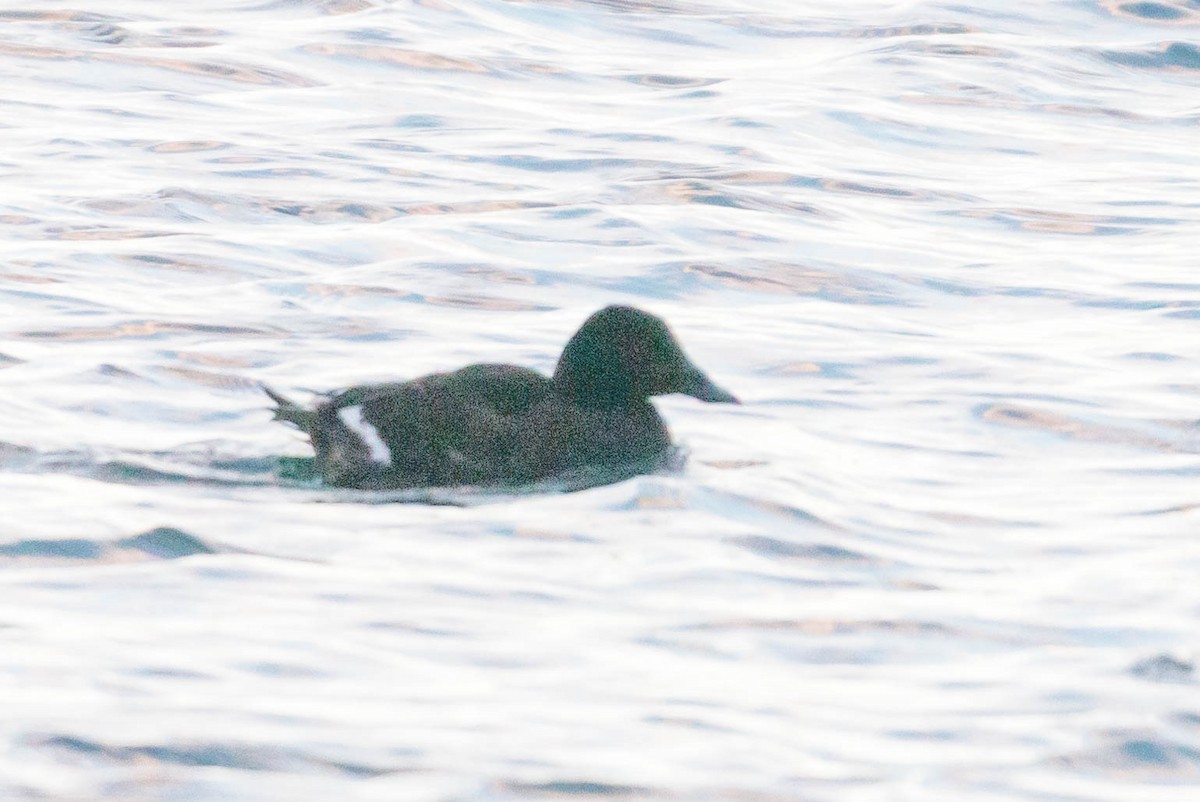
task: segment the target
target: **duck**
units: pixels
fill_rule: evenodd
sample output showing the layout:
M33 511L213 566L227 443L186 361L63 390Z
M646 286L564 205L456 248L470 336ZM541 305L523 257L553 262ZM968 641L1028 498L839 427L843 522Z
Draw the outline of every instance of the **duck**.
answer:
M291 424L307 435L315 453L315 468L326 486L374 490L438 487L525 485L576 470L649 464L672 448L669 431L649 398L679 392L705 402L739 404L739 400L695 366L661 317L630 306L612 305L593 313L567 342L551 377L513 364L479 364L399 382L356 386L330 393L313 408L303 407L263 384L262 388L275 403L274 419Z

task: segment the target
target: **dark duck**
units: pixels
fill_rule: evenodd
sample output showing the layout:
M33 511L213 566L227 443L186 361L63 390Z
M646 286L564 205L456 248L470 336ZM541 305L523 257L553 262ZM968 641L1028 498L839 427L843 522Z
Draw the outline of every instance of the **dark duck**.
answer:
M479 364L404 382L354 387L332 394L311 410L263 387L278 405L274 418L294 424L312 440L317 470L327 485L365 489L526 484L577 469L618 467L651 461L671 448L670 434L649 397L680 392L707 402L738 403L735 397L715 384L686 357L677 341L661 318L629 306L609 306L592 315L566 345L551 379L518 365Z

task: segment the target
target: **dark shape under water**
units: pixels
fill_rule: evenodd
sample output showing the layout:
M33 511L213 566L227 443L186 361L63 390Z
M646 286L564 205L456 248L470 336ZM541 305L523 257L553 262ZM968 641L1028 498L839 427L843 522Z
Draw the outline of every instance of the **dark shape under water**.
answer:
M631 307L610 306L592 315L566 345L552 379L514 365L480 364L399 383L351 387L308 410L267 388L263 388L277 402L276 419L293 423L308 435L316 452L315 465L325 483L334 486L367 489L462 486L521 485L585 468L651 465L672 449L668 429L648 399L657 394L684 393L707 402L739 403L735 397L719 387L689 361L662 319Z

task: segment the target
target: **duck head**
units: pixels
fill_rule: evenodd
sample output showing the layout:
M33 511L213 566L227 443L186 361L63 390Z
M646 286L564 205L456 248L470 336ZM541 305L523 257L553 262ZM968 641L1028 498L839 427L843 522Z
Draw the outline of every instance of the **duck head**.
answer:
M705 402L740 403L733 395L716 385L686 357L680 345L663 321L655 316L629 306L609 306L593 314L565 346L553 378L556 389L577 403L590 406L624 406L644 401L650 396L682 392Z

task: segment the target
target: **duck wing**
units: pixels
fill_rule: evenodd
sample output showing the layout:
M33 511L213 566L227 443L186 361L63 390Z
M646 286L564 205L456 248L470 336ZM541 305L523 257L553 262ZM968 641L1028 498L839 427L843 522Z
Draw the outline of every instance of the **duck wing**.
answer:
M546 447L555 426L551 419L556 403L550 379L517 365L473 365L453 372L434 374L407 382L349 388L322 405L343 429L352 433L359 447L346 450L340 461L349 465L338 483L384 487L433 486L527 482L556 470L554 449ZM323 471L328 479L339 470Z

